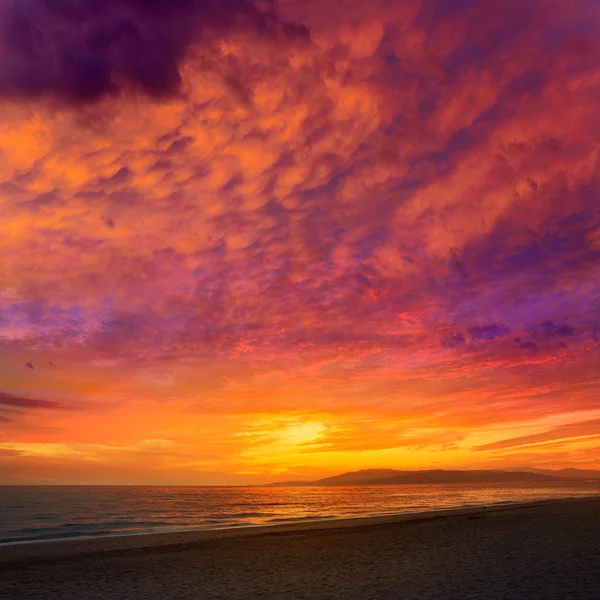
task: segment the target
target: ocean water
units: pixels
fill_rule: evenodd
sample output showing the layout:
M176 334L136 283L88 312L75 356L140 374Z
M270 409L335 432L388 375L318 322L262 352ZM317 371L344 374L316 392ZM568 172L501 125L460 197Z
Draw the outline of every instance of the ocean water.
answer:
M575 497L600 494L600 483L563 483L559 484L400 485L325 487L205 487L73 486L0 486L0 543L11 543L28 541L194 529L210 529L256 525L270 525L301 520L390 514L530 501L540 499Z

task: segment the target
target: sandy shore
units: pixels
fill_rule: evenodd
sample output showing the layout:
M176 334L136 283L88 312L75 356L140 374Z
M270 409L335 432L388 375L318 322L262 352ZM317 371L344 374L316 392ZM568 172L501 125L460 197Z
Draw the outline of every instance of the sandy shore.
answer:
M275 598L372 599L561 599L600 599L600 500L594 498L404 515L312 522L219 531L201 531L11 545L0 547L0 598L8 600L44 599L111 600L190 600Z

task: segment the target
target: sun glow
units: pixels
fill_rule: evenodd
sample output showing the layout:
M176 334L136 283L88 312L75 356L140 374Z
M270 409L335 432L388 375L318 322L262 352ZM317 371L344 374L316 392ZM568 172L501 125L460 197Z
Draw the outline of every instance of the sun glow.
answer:
M316 441L321 437L325 430L325 426L321 423L315 422L307 422L291 425L279 431L277 435L282 442L287 445L293 445L298 446Z

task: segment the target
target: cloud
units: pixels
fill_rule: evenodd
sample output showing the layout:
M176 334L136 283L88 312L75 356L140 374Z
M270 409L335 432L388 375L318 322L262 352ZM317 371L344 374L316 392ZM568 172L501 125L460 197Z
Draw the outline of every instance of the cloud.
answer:
M498 324L485 324L487 325L476 326L472 326L467 329L472 339L478 341L490 341L500 337L503 337L510 333L510 329L504 325Z
M474 450L485 451L494 451L509 450L513 448L527 445L558 441L561 440L569 440L573 438L592 437L597 438L600 434L600 419L586 421L573 423L562 425L541 433L512 438L474 447Z
M534 335L546 338L561 337L569 337L573 336L575 332L570 326L565 324L561 325L556 325L551 321L545 321L534 328Z
M0 240L4 278L0 283L0 378L18 390L34 384L96 411L35 411L14 437L111 438L117 407L127 443L163 437L162 429L186 432L204 419L215 432L210 458L231 451L231 432L244 430L252 416L322 413L331 444L350 453L370 446L370 460L427 461L427 440L445 439L447 454L468 462L470 446L497 439L499 427L513 438L529 423L591 409L598 395L600 218L597 121L599 116L598 21L595 2L444 2L436 0L397 2L228 2L6 2L2 18L20 23L1 52L4 122L0 131L0 214L6 233ZM412 431L356 426L336 435L330 422L402 422L410 416ZM292 23L306 23L311 42L296 43ZM316 465L327 449L306 446L302 453ZM257 438L236 438L235 452L251 450ZM411 452L394 453L402 436ZM158 41L165 52L143 50ZM47 368L50 357L61 369Z
M459 333L450 333L445 335L442 340L442 345L446 348L457 348L465 345L466 343L465 337L462 333L458 332Z
M534 342L528 341L522 341L521 338L515 338L515 343L521 348L525 350L530 350L534 352L538 351L538 347Z
M437 429L426 431L415 429L411 431L401 427L396 428L383 425L364 423L356 423L346 428L331 432L326 432L316 440L302 443L302 452L363 452L394 449L413 450L426 450L430 452L439 452L458 448L458 443L464 439L464 435L456 431Z
M4 392L0 392L0 406L13 408L34 409L38 409L63 410L68 409L68 406L59 402L48 400L38 399L14 395Z
M12 458L22 456L22 453L16 450L5 448L0 448L0 461L2 457L10 457Z
M281 20L273 8L261 9L251 0L109 0L99 3L92 0L84 0L76 3L62 0L25 0L5 2L0 10L0 34L4 42L0 54L0 97L34 99L53 96L73 104L84 104L130 89L136 90L155 99L176 95L181 91L181 64L191 47L200 43L210 43L211 36L221 36L239 30L249 29L268 37L280 35L286 38L308 38L308 32L304 26Z
M114 219L110 217L105 217L102 219L105 225L108 229L114 229L116 225L116 223Z

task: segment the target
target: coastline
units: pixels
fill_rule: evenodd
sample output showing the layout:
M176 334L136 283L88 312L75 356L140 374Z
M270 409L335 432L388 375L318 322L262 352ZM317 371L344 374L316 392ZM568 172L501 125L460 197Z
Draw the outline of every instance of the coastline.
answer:
M511 600L519 598L530 600L597 600L600 587L600 497L564 499L382 516L237 529L139 535L4 546L0 563L0 597L7 600L198 600L397 600Z
M0 564L23 560L65 557L83 554L183 546L206 541L263 536L291 533L361 528L462 517L476 518L511 511L576 504L598 503L600 509L600 493L582 497L571 497L523 502L510 502L454 508L363 516L316 518L270 524L231 526L209 529L184 529L173 531L153 531L53 539L46 539L0 543Z

